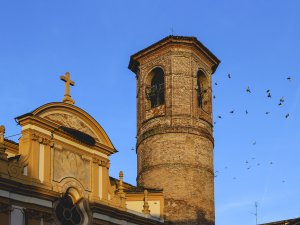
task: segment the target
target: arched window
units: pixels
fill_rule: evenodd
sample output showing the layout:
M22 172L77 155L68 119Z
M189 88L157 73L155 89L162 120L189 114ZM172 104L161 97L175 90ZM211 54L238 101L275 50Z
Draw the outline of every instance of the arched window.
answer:
M153 108L164 104L165 99L164 94L164 74L163 70L159 68L155 68L151 73L152 78L151 82L151 86L146 89L146 94L151 103L151 108Z
M62 225L80 225L83 220L82 216L79 209L77 205L74 204L72 199L70 196L66 195L62 198L61 198L55 210L56 217L60 223Z
M202 108L204 104L205 94L208 91L205 88L206 83L206 79L205 75L202 71L198 71L197 76L197 97L198 107L201 107Z

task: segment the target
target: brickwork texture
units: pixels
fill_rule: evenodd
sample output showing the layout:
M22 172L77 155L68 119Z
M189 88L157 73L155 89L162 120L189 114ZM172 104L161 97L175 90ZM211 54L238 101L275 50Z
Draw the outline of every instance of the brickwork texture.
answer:
M214 184L213 161L213 147L214 143L212 129L212 112L211 77L215 63L193 41L177 40L156 46L152 46L153 50L139 55L132 56L138 63L138 70L134 71L137 75L137 147L138 173L137 177L138 185L148 188L163 189L165 199L164 214L166 221L171 224L191 224L214 225ZM165 103L161 106L152 108L146 94L146 89L151 83L151 71L158 67L164 71L165 90ZM199 107L197 96L197 75L200 70L204 77L201 82L203 105Z

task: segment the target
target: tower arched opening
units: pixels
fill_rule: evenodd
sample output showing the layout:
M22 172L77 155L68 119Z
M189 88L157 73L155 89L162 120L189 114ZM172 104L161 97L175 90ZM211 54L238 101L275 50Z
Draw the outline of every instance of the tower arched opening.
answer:
M200 69L197 73L197 103L198 107L204 109L206 104L208 88L208 82L204 72L201 70Z
M165 85L164 77L164 73L162 69L157 67L150 72L151 81L150 86L147 87L146 90L147 99L149 100L151 104L151 108L154 108L164 104L165 102L165 92L164 83Z

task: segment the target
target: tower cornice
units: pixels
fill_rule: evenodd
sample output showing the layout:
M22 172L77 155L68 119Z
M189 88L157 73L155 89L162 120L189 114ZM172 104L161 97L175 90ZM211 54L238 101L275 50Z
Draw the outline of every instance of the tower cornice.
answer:
M218 66L220 62L220 60L206 47L195 37L191 36L176 36L170 35L166 37L144 49L134 54L130 57L130 61L128 67L129 69L135 73L137 73L140 62L141 59L150 54L152 54L161 49L167 45L172 45L177 44L183 45L192 46L203 54L204 54L207 59L211 62L212 66L212 73L214 73Z

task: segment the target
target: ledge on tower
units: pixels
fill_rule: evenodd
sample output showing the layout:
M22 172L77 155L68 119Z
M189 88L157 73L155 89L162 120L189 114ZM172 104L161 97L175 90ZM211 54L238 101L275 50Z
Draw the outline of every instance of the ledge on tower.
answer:
M130 61L128 67L129 69L135 73L138 71L139 63L140 65L139 60L144 57L144 56L152 53L166 46L167 45L173 45L177 44L194 46L194 47L206 56L209 61L213 64L212 69L213 73L214 73L218 66L220 62L220 60L206 47L195 37L191 36L176 36L170 35L166 37L144 49L134 54L130 57Z

